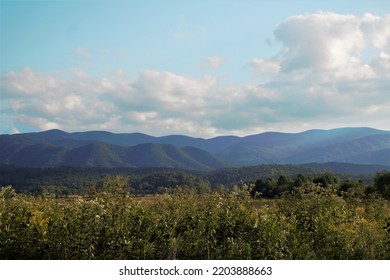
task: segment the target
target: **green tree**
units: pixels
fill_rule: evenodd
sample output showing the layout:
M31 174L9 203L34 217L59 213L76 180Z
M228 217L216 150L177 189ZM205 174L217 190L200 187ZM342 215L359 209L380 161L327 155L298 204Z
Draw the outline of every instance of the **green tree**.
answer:
M382 171L382 172L377 173L374 183L375 190L385 197L386 199L390 199L390 172L386 171Z
M327 172L325 174L320 177L314 179L313 182L314 183L321 186L326 188L329 187L334 187L339 184L338 183L339 181L337 177L331 173Z
M258 179L255 183L254 187L251 191L250 193L252 197L259 196L266 198L272 198L275 196L276 192L276 184L275 180L271 178L268 178L264 180L262 179Z

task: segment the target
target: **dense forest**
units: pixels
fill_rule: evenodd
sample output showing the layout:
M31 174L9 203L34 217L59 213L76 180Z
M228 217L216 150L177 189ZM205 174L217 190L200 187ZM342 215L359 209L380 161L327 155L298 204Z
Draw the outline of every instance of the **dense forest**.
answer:
M344 180L360 181L368 185L373 183L375 174L383 170L376 166L333 163L326 164L284 165L271 164L251 166L236 168L226 168L209 171L184 170L169 168L88 168L68 167L46 168L19 167L7 165L0 165L0 186L6 186L10 185L18 192L37 194L47 192L62 196L73 194L82 195L87 193L91 189L101 189L106 177L119 175L127 178L129 190L132 194L138 195L163 193L177 186L207 187L213 190L222 186L229 189L243 182L249 184L261 180L268 182L270 188L278 188L278 193L287 186L281 187L280 176L288 181L288 188L292 188L293 182L298 175L307 177L309 181L322 176L327 173L335 174L339 183Z

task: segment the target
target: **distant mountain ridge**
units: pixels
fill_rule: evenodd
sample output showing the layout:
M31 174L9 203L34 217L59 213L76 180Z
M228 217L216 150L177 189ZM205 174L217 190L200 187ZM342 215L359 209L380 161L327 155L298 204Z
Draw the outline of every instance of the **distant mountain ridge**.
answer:
M208 170L234 166L239 166L263 164L297 164L334 162L390 166L390 131L380 130L369 128L339 128L328 130L310 130L298 133L267 132L243 137L233 136L221 136L209 139L197 138L181 135L173 135L156 137L140 133L114 133L103 131L94 131L70 133L59 130L51 130L42 132L7 135L0 135L0 163L19 166L42 167L69 166L114 168L112 167L164 167L201 170Z
M146 143L128 147L118 146L96 141L88 141L83 145L78 145L74 147L70 147L66 145L62 146L51 144L40 144L18 141L20 143L15 144L12 138L5 139L1 135L0 140L1 145L0 152L0 163L18 166L39 167L54 167L63 166L86 167L116 168L119 167L163 167L183 169L209 170L226 167L231 165L205 151L192 147L187 147L179 148L175 146L167 144L160 144Z

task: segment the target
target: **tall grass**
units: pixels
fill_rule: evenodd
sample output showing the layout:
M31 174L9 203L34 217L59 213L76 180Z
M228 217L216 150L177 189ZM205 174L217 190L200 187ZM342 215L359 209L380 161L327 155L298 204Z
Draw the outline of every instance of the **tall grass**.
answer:
M190 188L178 188L175 193L158 196L151 202L129 196L120 180L113 180L105 185L104 191L91 196L68 201L47 196L35 197L17 194L9 187L0 189L0 259L7 259L386 259L390 259L389 206L382 198L352 199L339 197L333 191L311 184L295 189L294 193L286 195L270 203L266 201L250 199L247 186L227 193L208 192L198 193Z

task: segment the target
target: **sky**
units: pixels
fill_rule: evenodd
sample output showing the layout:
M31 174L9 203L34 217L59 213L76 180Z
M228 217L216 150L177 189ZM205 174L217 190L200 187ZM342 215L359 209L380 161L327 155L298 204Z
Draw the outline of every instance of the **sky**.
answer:
M262 1L258 0L148 0L110 1L86 0L20 1L0 0L0 134L8 134L59 129L70 132L97 130L116 132L140 132L156 136L179 134L207 138L223 135L248 135L269 131L298 132L310 129L328 129L340 127L368 127L390 130L390 0L331 0L327 1L291 0Z

